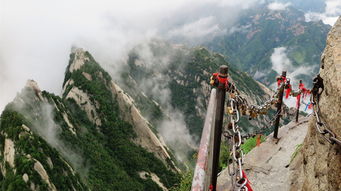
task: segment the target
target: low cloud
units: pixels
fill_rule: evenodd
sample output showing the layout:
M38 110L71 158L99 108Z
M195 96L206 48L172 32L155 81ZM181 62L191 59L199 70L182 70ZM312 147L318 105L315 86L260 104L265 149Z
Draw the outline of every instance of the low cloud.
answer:
M305 14L305 17L307 22L312 21L317 21L321 20L322 21L326 24L328 24L332 26L334 25L338 18L341 14L341 1L337 0L326 0L326 5L325 10L323 13L315 12L309 12Z
M179 28L172 30L168 33L168 37L170 38L175 37L184 37L188 39L200 39L206 37L210 35L214 36L222 34L226 32L226 30L221 28L217 22L216 18L212 16L211 16L204 18L200 18L200 19L191 23L186 24Z
M287 77L290 78L291 83L294 87L292 88L297 89L296 84L300 83L298 77L301 75L307 75L312 76L315 67L313 66L299 66L297 67L293 66L291 61L287 55L287 48L285 47L277 47L279 48L275 48L273 53L270 58L272 63L272 69L278 73L278 74L282 74L282 71L287 71ZM290 107L295 107L296 105L296 98L292 97L287 98L289 99L285 99L285 103ZM271 85L273 90L277 87L276 83L275 83Z
M267 73L259 71L256 71L256 72L253 77L254 79L258 80L267 75Z
M269 4L268 4L267 8L272 11L282 11L287 9L287 7L288 7L292 4L290 3L286 3L274 2Z
M291 67L292 67L291 61L289 59L286 53L287 49L286 47L277 47L279 48L275 48L273 53L270 58L272 63L272 69L276 71L279 74L281 74L282 71L286 70Z
M77 154L71 149L67 146L65 144L59 137L62 132L62 130L59 125L56 124L54 120L54 107L47 103L45 103L40 106L41 112L41 121L34 121L32 128L43 138L53 147L59 151L63 157L67 159L67 161L71 163L73 167L77 169L77 170L81 169L81 164L83 164L83 160L81 156Z
M158 133L162 136L166 143L174 152L175 156L179 161L183 162L187 160L190 153L197 148L196 143L196 138L191 135L185 121L185 116L181 111L173 107L171 103L172 93L168 85L171 80L165 72L168 70L172 60L176 54L175 49L164 42L155 40L147 43L142 44L134 48L134 52L138 55L138 59L135 60L135 64L151 72L151 74L143 77L141 81L137 82L138 87L147 97L156 101L162 109L165 115L161 122L157 126ZM156 56L154 51L159 49L158 53ZM159 53L164 52L165 54Z
M313 72L315 67L313 66L301 66L295 67L287 55L287 48L285 47L277 47L279 48L275 48L273 53L270 58L272 63L272 69L278 73L279 74L283 73L281 72L283 71L287 71L287 75L291 80L291 84L297 84L299 80L297 78L301 75L312 75Z
M260 1L254 0L237 1L223 0L166 0L162 1L156 0L132 0L120 1L100 0L93 2L86 0L64 0L49 2L42 0L23 1L17 0L2 0L0 8L0 76L0 87L1 91L0 98L0 111L2 111L5 105L13 99L18 91L23 87L27 79L35 79L43 89L60 95L65 71L68 61L70 50L73 45L90 51L103 67L111 72L118 71L122 62L131 48L151 38L172 38L179 34L181 37L202 40L209 36L223 32L220 26L223 22L224 27L232 26L237 19L241 11L248 9Z
M82 175L86 176L87 169L83 166L83 159L79 154L75 152L61 140L60 136L62 132L61 128L54 120L54 106L49 104L49 103L37 101L38 99L35 94L32 90L24 89L16 98L13 103L14 103L14 109L19 113L23 115L31 124L30 128L48 143L52 147L59 151L61 153L62 157L66 159L72 166L75 169L82 172Z
M188 158L188 154L192 151L198 148L194 140L194 137L190 135L189 131L187 127L184 119L184 115L179 111L168 108L166 112L168 113L169 118L165 119L161 122L159 127L158 130L169 147L175 151L175 154L178 161L184 162L189 159Z
M249 30L251 26L251 24L247 25L239 26L234 26L230 28L229 33L230 34L232 34L236 32L241 33L247 33Z

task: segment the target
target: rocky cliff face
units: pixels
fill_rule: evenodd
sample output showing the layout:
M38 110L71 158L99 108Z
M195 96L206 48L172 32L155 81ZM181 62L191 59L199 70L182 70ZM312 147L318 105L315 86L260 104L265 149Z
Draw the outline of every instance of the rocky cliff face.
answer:
M33 191L46 190L54 191L59 190L88 190L82 182L78 173L75 172L75 165L69 165L71 158L62 154L61 150L65 145L58 141L56 135L56 131L63 131L60 126L47 119L50 115L52 111L47 99L40 90L37 84L33 81L29 80L26 86L20 94L18 94L14 101L7 106L0 119L0 167L1 171L0 176L0 183L2 190L31 190ZM65 133L76 137L76 130L69 127L65 129ZM20 109L21 113L16 112Z
M88 52L81 49L74 49L70 56L70 61L65 74L62 97L40 90L36 82L29 80L26 86L6 108L0 118L0 187L5 190L167 190L178 181L178 171L172 157L167 148L152 129L152 125L142 116L134 104L134 100L113 82L109 74L103 70L100 66Z
M173 164L171 156L166 147L159 139L155 133L151 130L152 126L142 115L135 105L135 101L115 83L104 77L105 75L101 70L94 73L90 73L82 70L81 75L88 81L92 81L98 78L112 94L118 103L118 107L121 118L131 124L137 136L134 138L134 142L152 153L167 165L167 160ZM76 85L74 85L74 80L72 77L66 81L65 80L64 91L63 92L65 99L73 99L86 113L89 119L97 126L101 126L102 124L98 111L100 108L100 103L95 99L91 98L90 92L85 92ZM85 63L91 61L92 57L82 49L78 48L73 50L74 57L70 61L67 72L71 74L76 71L81 69ZM172 168L176 169L174 164Z
M301 146L304 139L307 133L307 126L309 118L307 117L301 117L298 123L293 121L279 129L278 140L273 139L273 134L268 135L265 141L259 146L254 148L244 156L244 164L243 169L251 183L253 190L258 191L289 191L291 180L290 174L297 169L297 165L296 161L299 160L297 156L297 152ZM231 187L230 182L231 179L227 169L224 169L218 178L218 184L217 191L229 191Z
M299 169L298 167L293 175L291 190L307 190L312 191L323 190L336 191L341 190L341 148L338 144L331 145L315 130L315 118L312 116L310 120L308 133L305 139L303 147L300 154L301 160L297 162L303 165ZM341 78L341 19L340 17L331 30L328 35L326 47L322 56L320 72L321 76L324 80L325 89L321 97L320 104L322 120L336 135L337 138L341 139L341 84L340 86Z
M157 106L167 110L169 106L183 114L185 123L189 130L190 134L196 137L200 137L203 124L203 120L206 113L207 102L210 90L209 79L212 73L217 72L220 65L229 65L229 75L236 84L250 104L258 104L262 103L272 95L272 91L258 83L244 72L240 71L226 61L225 57L219 54L210 51L203 47L198 47L190 48L183 46L177 46L161 41L155 40L144 46L138 46L133 49L129 56L128 65L125 70L126 72L123 78L123 83L122 87L136 100L136 104L142 109L147 108L144 103L146 102L144 96L138 96L142 92L146 97L151 98L157 102ZM256 129L265 125L264 117L256 120L250 120L242 118L242 125L249 128L242 129L247 132L251 132ZM154 122L161 118L153 109L146 109L149 115L156 113L149 119ZM135 93L137 89L138 93Z

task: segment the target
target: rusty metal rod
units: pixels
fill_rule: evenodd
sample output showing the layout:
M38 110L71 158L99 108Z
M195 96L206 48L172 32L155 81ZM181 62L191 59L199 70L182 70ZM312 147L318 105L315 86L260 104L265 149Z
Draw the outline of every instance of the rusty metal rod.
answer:
M296 123L298 123L299 114L299 110L300 106L301 98L302 93L298 93L300 94L296 96L300 96L297 101L298 103L297 102L296 115ZM302 82L302 80L300 80L299 83L300 85ZM300 89L299 90L300 92Z
M281 116L283 100L283 96L284 92L285 83L286 82L282 81L279 87L280 88L279 90L277 106L277 114L278 114L275 121L274 126L274 132L273 137L276 139L278 139L278 132L279 124ZM284 71L283 70L281 78L282 76L282 78L286 78L286 71Z
M222 131L223 120L224 110L225 104L226 90L225 84L224 84L219 81L218 87L217 90L217 97L216 114L215 121L214 134L213 155L212 175L211 179L211 183L213 190L214 191L216 191L217 177L219 165L219 158L221 141ZM228 72L228 68L225 64L224 65L220 66L219 76L220 75L226 76Z

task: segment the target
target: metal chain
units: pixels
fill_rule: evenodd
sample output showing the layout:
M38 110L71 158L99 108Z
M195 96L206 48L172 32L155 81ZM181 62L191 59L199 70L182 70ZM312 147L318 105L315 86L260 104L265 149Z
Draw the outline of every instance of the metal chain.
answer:
M257 117L259 115L267 114L272 105L274 105L277 103L278 99L277 97L279 92L279 89L277 89L277 90L272 97L263 104L261 105L252 105L247 102L247 100L240 95L240 91L237 88L233 83L230 83L229 87L228 92L232 98L234 98L237 103L238 103L239 109L242 115L246 115L250 116L250 119L253 118ZM227 108L230 109L232 108Z
M272 105L276 104L278 99L279 88L270 99L260 106L248 104L247 100L240 95L239 91L233 83L231 83L228 89L228 91L230 98L230 104L227 109L227 111L230 115L230 122L227 129L223 134L228 140L228 144L231 145L230 150L230 154L232 155L231 164L228 165L228 172L231 178L231 184L234 191L248 191L247 185L248 181L247 179L243 177L243 172L242 167L244 159L244 154L241 148L242 139L249 136L241 136L240 129L238 125L239 120L241 115L248 115L253 118L260 114L266 114ZM276 113L271 122L280 114ZM249 135L254 137L256 135Z
M230 149L230 153L232 154L232 170L230 169L230 165L228 165L228 170L229 174L231 177L231 181L233 189L233 190L238 191L248 191L248 189L246 185L248 181L247 179L243 177L242 165L243 163L244 154L241 148L242 141L242 137L240 132L240 128L238 125L238 123L240 119L240 115L238 107L238 103L234 98L230 98L230 106L232 109L230 112L230 122L228 126L227 136L232 146Z
M316 121L315 125L316 129L322 136L326 141L333 145L334 144L336 143L341 146L341 140L336 137L336 134L331 131L328 127L326 123L322 122L320 112L319 102L320 96L324 90L324 88L323 79L319 76L321 75L317 75L314 79L313 82L313 86L311 100L312 105L313 103L313 108L314 114Z
M242 140L245 136L241 136L240 128L238 124L241 115L248 115L252 118L254 118L261 114L266 114L271 107L273 105L277 104L279 92L280 88L278 88L274 95L261 106L253 105L248 104L247 100L241 96L239 91L233 83L229 83L228 91L230 98L230 104L227 109L230 116L230 122L227 129L223 134L228 140L228 144L231 145L230 150L231 159L231 164L228 163L228 172L231 178L231 183L233 191L248 191L247 185L248 179L243 177L243 172L242 167L244 159L244 154L241 148ZM272 123L280 113L277 112L271 121ZM255 136L254 134L249 136Z

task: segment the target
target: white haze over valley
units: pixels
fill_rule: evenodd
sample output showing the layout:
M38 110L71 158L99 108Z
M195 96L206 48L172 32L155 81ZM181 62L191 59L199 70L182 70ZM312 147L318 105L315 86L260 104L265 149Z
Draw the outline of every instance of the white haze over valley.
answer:
M339 16L341 15L341 1L339 0L325 0L326 4L325 10L323 13L315 12L309 12L305 14L306 20L307 21L315 21L322 20L325 24L334 25L334 24Z
M60 95L65 69L67 65L71 46L78 46L90 51L106 69L117 70L118 62L124 60L128 51L137 44L145 42L152 38L178 38L192 40L198 42L234 29L235 22L241 12L264 1L251 0L241 1L219 0L168 0L164 1L152 0L139 1L135 0L115 1L104 0L92 1L87 0L55 1L33 0L29 1L17 0L0 0L0 110L15 97L16 93L23 87L27 79L35 79L42 88ZM326 8L324 13L306 13L307 20L323 19L326 23L333 24L336 16L341 14L341 0L326 0ZM282 10L288 7L291 3L280 3L275 1L267 6L272 10Z
M314 73L313 74L314 68L317 66L304 66L294 67L292 63L292 62L287 55L288 49L287 47L276 47L270 58L271 60L272 65L272 69L278 73L278 74L282 74L282 71L287 71L287 78L289 78L293 90L297 90L298 89L299 79L300 81L299 76L302 75L308 75L312 76ZM285 104L289 107L296 107L296 98L291 96L290 95L288 99L284 99ZM270 86L275 90L277 87L277 83L275 83ZM308 97L302 101L306 103L310 102L309 101ZM303 110L306 108L302 105L299 109Z
M27 1L21 0L0 0L0 110L15 97L16 93L22 89L28 79L33 79L37 81L41 88L60 95L66 65L67 67L71 46L77 46L89 50L105 69L117 70L117 63L125 59L128 51L137 44L145 42L152 38L172 37L177 36L195 39L223 31L218 24L218 19L226 18L225 22L233 24L239 12L252 6L258 0L250 0L239 2L224 0L168 0L164 1L154 0L147 0L143 1L133 0L118 1L102 0L91 1L87 0L66 0L56 1L34 0ZM224 15L215 15L215 9L224 10Z
M128 52L138 44L143 44L154 38L186 38L195 41L203 39L214 34L218 35L225 30L219 23L224 22L224 27L233 25L241 11L249 8L258 1L252 0L237 2L226 0L189 0L185 1L173 0L161 1L157 0L137 1L128 0L120 1L98 0L100 1L68 0L55 1L35 0L30 1L8 0L0 0L0 87L1 91L0 98L0 111L7 105L23 87L28 79L34 79L39 84L40 88L60 95L61 93L65 69L68 63L71 46L81 47L90 52L101 65L111 73L114 79L118 80L115 74L120 71L121 67L126 61ZM169 89L161 84L156 84L157 80L149 81L154 89L153 97L158 97L168 116L158 127L160 133L171 148L175 150L176 157L181 161L187 157L188 152L196 147L194 140L185 125L183 114L170 106ZM148 52L140 56L144 58L151 56ZM43 136L48 142L50 138ZM216 10L221 15L216 15ZM42 130L42 136L46 131ZM148 87L147 81L144 86ZM149 58L145 61L153 60ZM164 64L168 64L166 59Z
M244 30L236 28L238 16L243 12L264 1L254 0L235 1L227 0L128 0L121 1L101 0L92 1L88 0L61 0L57 1L35 0L0 0L0 112L7 105L24 86L28 79L33 79L38 82L41 89L60 95L61 93L65 69L68 63L71 46L81 47L93 54L96 60L110 73L115 80L119 80L115 74L120 71L122 65L126 63L127 53L138 44L143 44L154 38L169 39L176 39L183 42L193 42L200 43L215 36L233 31ZM186 128L182 114L170 106L169 89L155 82L145 82L147 86L142 88L148 90L148 83L151 83L155 91L154 97L165 96L159 100L169 113L170 119L163 122L160 128L160 133L167 137L166 141L176 147L180 140L194 149L193 139ZM278 72L287 67L288 72L293 72L292 79L306 68L293 71L291 63L286 55L287 47L278 47L271 58L274 70ZM326 13L319 13L321 17L310 17L306 14L307 20L315 20L320 18L324 21L340 13L340 5L334 0L326 0ZM275 11L280 11L289 7L291 3L284 3L275 2L268 5L268 9ZM183 151L179 146L180 152L185 153L189 151ZM145 57L151 56L146 53ZM182 159L182 155L177 158Z
M280 11L284 10L292 4L290 3L284 3L274 2L269 4L267 5L269 6L267 6L269 10L276 11Z

